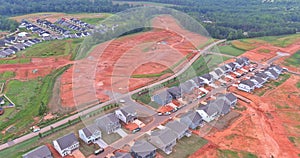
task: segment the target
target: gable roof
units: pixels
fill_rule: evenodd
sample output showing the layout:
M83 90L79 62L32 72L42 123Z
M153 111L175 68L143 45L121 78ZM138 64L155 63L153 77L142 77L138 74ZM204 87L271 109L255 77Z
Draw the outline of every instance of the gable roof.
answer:
M259 83L260 84L264 83L265 81L260 77L256 76L252 76L251 79L253 79Z
M78 143L78 141L74 133L71 133L69 134L59 138L56 140L61 150L63 150L71 146L76 143Z
M164 146L168 145L173 142L176 141L177 137L177 135L169 128L164 128L166 129L155 130L157 131L152 131L150 138L150 143L151 143L157 147L160 148L166 147Z
M156 147L155 147L151 144L144 140L140 140L142 141L136 141L132 147L131 146L131 151L138 154L140 156L144 157L148 155L153 151L156 150Z
M131 158L133 157L129 154L131 153L125 152L115 152L114 156L115 154L115 156L112 157L114 158Z
M95 121L98 125L99 124L103 126L106 126L113 123L119 122L119 120L115 115L114 113L109 113L111 114L108 114L96 119Z
M208 80L212 80L212 75L208 73L201 76L201 77Z
M22 156L24 158L52 158L52 155L48 147L44 145L42 146L41 146L27 153Z
M270 77L266 74L262 72L254 74L259 77L267 79L265 78L269 78Z
M254 87L255 85L251 80L247 79L248 80L244 80L240 82L240 84L244 84L249 86L250 87Z
M86 127L82 129L82 130L86 137L90 137L91 136L96 132L101 130L94 124L90 124L92 125L89 125Z
M182 92L181 94L181 88L177 87L179 86L176 86L172 87L166 90L174 97L179 96L181 96Z
M168 122L165 126L166 127L170 128L171 130L179 136L180 134L188 130L188 125L185 124L176 120Z
M265 72L269 72L276 78L280 77L279 76L279 75L276 71L272 69L269 69Z
M197 87L197 85L193 80L189 80L187 81L186 81L180 84L180 86L183 92L189 93L190 92L196 87Z
M180 121L184 123L187 123L188 127L191 123L199 123L197 122L202 120L202 118L198 112L192 111L188 111L188 112L184 114L179 118L181 118Z
M232 102L238 99L237 98L233 93L226 93L225 96L230 102Z

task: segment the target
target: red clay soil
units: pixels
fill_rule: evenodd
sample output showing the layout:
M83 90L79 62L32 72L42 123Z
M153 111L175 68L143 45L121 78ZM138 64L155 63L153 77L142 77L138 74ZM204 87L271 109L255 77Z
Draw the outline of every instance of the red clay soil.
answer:
M190 154L189 158L207 158L218 157L217 154L217 150L215 150L219 147L215 145L209 142L210 143L208 143L201 148L191 155Z
M247 107L247 110L242 112L243 115L226 130L205 136L206 139L218 145L220 149L225 149L239 151L247 151L255 154L261 157L269 157L272 155L275 157L296 157L300 152L300 145L298 141L294 144L287 137L294 137L298 140L300 140L300 129L295 127L300 125L299 112L299 104L300 99L299 94L299 90L295 85L300 80L300 76L292 76L290 79L275 89L267 92L264 96L260 97L253 94L242 92L233 87L230 90L253 101L251 104L247 104L239 100L239 104Z
M39 77L43 77L51 73L52 71L68 64L72 62L69 61L69 57L63 57L59 58L32 58L30 63L22 64L4 64L0 65L0 72L9 71L14 71L16 74L15 79L21 80L25 80L32 79Z
M77 62L74 67L76 72L61 76L63 81L61 94L62 98L63 106L74 106L70 100L75 99L75 104L80 105L98 99L103 102L108 100L107 90L119 93L125 93L134 89L144 86L162 79L170 75L169 73L160 77L146 78L130 78L132 74L142 74L154 72L156 73L161 72L173 66L195 49L195 47L206 42L207 38L186 31L179 27L176 27L176 21L169 17L159 17L161 20L153 20L155 25L162 20L168 21L167 29L164 25L163 29L155 29L151 31L127 36L108 42L101 44L94 48L89 57ZM173 70L177 71L183 64L180 65ZM188 56L191 58L196 54L192 54ZM152 63L159 63L159 65L155 65ZM192 42L198 44L194 46ZM70 78L71 74L73 74L73 78ZM187 41L187 35L190 39ZM191 39L196 40L196 42L191 40Z

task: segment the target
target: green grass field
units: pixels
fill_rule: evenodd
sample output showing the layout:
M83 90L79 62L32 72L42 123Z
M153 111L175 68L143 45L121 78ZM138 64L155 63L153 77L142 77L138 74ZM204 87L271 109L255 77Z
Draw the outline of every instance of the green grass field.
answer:
M95 25L98 24L105 19L105 17L101 18L103 17L99 18L84 18L80 19L80 20L89 24Z
M75 53L76 50L83 40L84 39L67 39L63 40L58 40L48 41L37 44L18 53L17 55L20 56L24 55L28 57L42 57L59 56L63 56Z
M174 152L169 155L167 155L163 152L160 150L158 150L161 155L165 158L185 158L192 154L202 147L206 144L207 144L207 140L206 140L199 136L192 134L192 136L190 137L184 137L178 141L177 142L177 143L173 150Z
M284 64L288 66L290 66L299 67L300 65L300 50L298 51L294 54L288 58L286 59Z
M249 152L242 151L240 152L229 150L222 150L218 149L218 157L221 158L257 158L257 156Z
M6 71L2 73L0 73L0 80L5 80L15 77L15 72L10 71Z
M170 69L168 69L161 72L162 73L150 74L135 74L130 77L132 78L149 78L160 77L164 75L169 73L173 73L174 72Z
M256 48L257 47L248 42L246 42L243 40L236 40L231 42L232 46L236 48L237 49L246 51L251 50Z
M232 46L230 45L226 45L228 46L220 46L218 47L220 51L220 53L225 54L231 55L234 56L238 56L244 53L245 51L246 50L242 50Z
M32 62L31 61L31 59L29 58L18 58L16 59L7 59L3 60L5 59L0 60L0 64L24 64Z
M300 81L298 82L297 82L296 86L298 86L296 87L300 89Z
M34 117L38 117L40 105L43 103L47 105L52 94L53 86L55 81L57 77L70 67L69 65L55 71L51 74L45 77L26 81L13 80L9 81L4 92L11 100L15 103L16 107L10 115L6 117L6 121L0 121L0 131L1 131L8 127L12 125L16 129L9 134L3 135L1 141L5 142L10 139L16 137L25 131L29 132L29 127L33 122Z

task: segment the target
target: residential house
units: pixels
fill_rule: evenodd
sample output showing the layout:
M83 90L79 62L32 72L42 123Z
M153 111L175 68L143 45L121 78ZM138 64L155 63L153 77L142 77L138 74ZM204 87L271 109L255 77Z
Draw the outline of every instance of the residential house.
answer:
M209 101L207 105L202 105L196 110L202 118L204 121L209 122L213 121L215 119L220 115L218 115L219 111L218 108L214 107L216 106L212 106L208 105L211 103ZM213 105L215 105L214 103Z
M108 134L110 134L116 130L122 127L121 126L121 125L118 118L116 117L114 113L110 113L110 114L105 115L95 120L96 125L103 131L104 131Z
M183 123L176 120L174 120L169 122L164 126L172 130L177 136L177 138L178 140L185 136L189 137L190 135L191 137L191 133L188 128L189 128L189 126Z
M183 94L188 94L192 93L195 88L197 88L197 84L192 80L187 80L189 81L186 81L180 84L180 88L181 88Z
M118 116L118 120L119 119L123 122L127 124L132 122L137 119L137 112L133 111L128 108L124 107L126 108L120 108L122 109L115 110L115 114L117 118Z
M237 101L237 97L232 93L228 93L224 94L218 95L218 98L224 98L227 103L232 107L236 105Z
M84 128L79 130L78 133L79 133L79 137L87 144L94 143L98 140L101 139L101 132L99 128L94 124L90 125Z
M227 64L224 66L228 68L228 71L232 71L231 72L236 70L237 69L237 65L233 62L231 62Z
M249 93L250 92L254 90L256 85L250 80L248 79L249 80L244 80L239 83L238 88L238 89Z
M217 80L221 78L223 76L221 75L225 75L224 74L220 68L218 68L213 71L208 74L211 74L215 80Z
M15 40L16 42L16 37L12 36L10 37L8 37L4 39L4 42L14 44Z
M270 69L274 69L273 70L277 72L275 73L281 74L283 70L283 68L278 65L272 65L268 68Z
M270 77L270 79L276 80L276 78L277 80L280 74L275 71L276 70L271 69L267 69L267 70L263 72Z
M7 54L2 51L0 51L0 58L4 58L7 57Z
M205 84L203 79L201 79L201 78L197 76L192 79L197 86L198 87L200 87L204 85Z
M168 156L171 153L173 148L176 144L177 135L170 129L168 128L164 128L166 129L161 129L154 131L151 132L151 136L149 138L149 142L166 153Z
M195 129L200 126L203 122L203 120L199 113L194 111L188 111L187 113L183 114L180 118L180 122L184 123L185 124L191 129Z
M252 76L250 79L254 84L255 82L255 84L257 88L261 88L266 81L267 80L265 80L260 77L256 76Z
M231 69L225 65L223 65L219 67L220 69L223 73L224 74L226 74L232 71L232 69Z
M8 55L14 54L17 52L13 50L8 48L9 49L5 49L6 52L10 54Z
M155 147L151 144L148 142L144 140L140 140L142 141L136 141L131 148L131 155L135 158L155 158L156 156L156 147Z
M262 72L258 72L260 73L256 73L255 76L259 77L266 81L270 78L268 75Z
M173 98L173 96L166 90L164 90L159 93L153 96L152 99L153 101L160 105L165 105L171 102Z
M24 50L25 49L25 45L21 43L19 43L12 46L13 47L19 51Z
M33 150L26 153L27 154L22 155L22 158L53 158L52 154L47 146L43 145L44 146L41 146Z
M200 75L200 79L202 79L203 80L205 84L211 84L213 81L213 76L210 74L205 74L201 76Z
M62 157L66 156L71 154L72 152L73 151L79 148L79 142L76 137L74 133L71 133L69 134L59 138L58 139L53 141L53 145L54 147Z
M229 113L230 111L230 107L231 107L230 105L224 97L218 97L217 99L212 102L209 106L213 107L211 108L216 108L218 110L218 114L221 115L225 115Z
M20 51L16 48L12 46L8 48L12 50L16 52Z
M173 99L177 99L182 98L182 95L181 88L177 87L179 86L176 86L172 87L166 90L171 94L171 95Z
M235 62L237 64L238 68L240 68L244 66L249 64L250 62L248 58L244 57L239 57L241 58L237 58Z

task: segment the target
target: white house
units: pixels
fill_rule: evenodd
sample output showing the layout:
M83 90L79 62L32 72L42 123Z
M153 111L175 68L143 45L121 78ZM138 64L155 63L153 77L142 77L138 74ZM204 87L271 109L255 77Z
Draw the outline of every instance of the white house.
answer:
M254 84L251 80L244 80L243 82L242 80L238 86L238 89L249 93L249 92L253 91L256 85L255 86L255 82Z
M57 151L62 157L66 156L72 153L72 151L73 151L79 148L79 142L76 137L74 133L71 133L69 134L59 138L58 139L53 141L53 145L54 147Z
M115 109L116 118L117 116L119 120L120 119L123 122L127 124L134 121L136 118L137 120L137 113L128 109L129 108L124 108L116 110Z
M203 80L205 84L211 84L213 81L213 76L210 74L205 74L199 77L199 78Z
M101 140L101 132L99 128L94 124L90 125L85 128L81 129L78 131L79 135L79 136L86 144L95 143L95 141L99 140L100 138Z
M202 118L203 120L207 122L211 122L212 121L218 117L218 114L219 110L213 106L209 106L207 103L207 105L203 105L198 108L198 110L196 110Z

